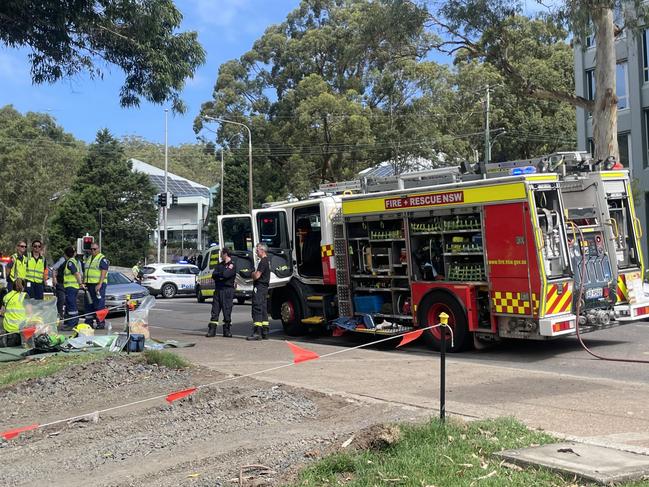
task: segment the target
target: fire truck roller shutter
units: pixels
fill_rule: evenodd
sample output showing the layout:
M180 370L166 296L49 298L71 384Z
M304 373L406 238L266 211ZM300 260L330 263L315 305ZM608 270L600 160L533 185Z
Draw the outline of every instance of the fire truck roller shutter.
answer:
M460 352L469 348L472 343L472 339L471 334L468 329L468 323L466 311L460 300L449 291L442 289L436 289L425 295L418 307L418 322L420 327L425 327L439 323L439 314L443 312L449 315L448 325L452 328L453 332L454 343L451 347L451 336L448 332L446 338L447 352ZM424 331L422 336L427 345L435 350L440 350L441 328L435 328Z

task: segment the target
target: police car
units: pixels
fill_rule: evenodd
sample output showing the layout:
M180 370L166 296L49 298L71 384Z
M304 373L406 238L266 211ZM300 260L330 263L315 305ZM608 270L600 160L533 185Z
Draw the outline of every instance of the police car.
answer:
M196 277L199 273L199 267L189 264L171 264L155 263L146 265L142 269L142 278L141 285L148 289L151 295L155 296L160 295L165 298L171 298L179 294L195 294L195 289Z

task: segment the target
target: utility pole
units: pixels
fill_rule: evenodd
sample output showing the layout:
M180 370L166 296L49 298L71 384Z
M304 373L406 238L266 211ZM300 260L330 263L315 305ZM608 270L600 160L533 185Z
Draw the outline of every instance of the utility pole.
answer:
M491 158L491 152L490 129L490 87L488 84L486 87L485 112L485 131L484 136L485 140L484 155L484 161L480 171L483 176L483 178L486 177L486 165L490 162Z
M168 109L165 108L165 155L164 153L165 161L164 188L165 195L168 193ZM167 216L167 209L168 202L163 209L164 229L164 263L167 263L167 247L168 239Z
M158 208L157 223L157 261L155 262L161 262L160 257L161 259L161 229L160 231L161 223L161 218L162 208Z
M103 224L103 216L102 209L99 209L99 245L100 249L103 249L102 244Z
M220 215L223 215L224 209L224 192L223 194L224 186L224 149L225 148L221 147L221 179L219 191L220 193Z

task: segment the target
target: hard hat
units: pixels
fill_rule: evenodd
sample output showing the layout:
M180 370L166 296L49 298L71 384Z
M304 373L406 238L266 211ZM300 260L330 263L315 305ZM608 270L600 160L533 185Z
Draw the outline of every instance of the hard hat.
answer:
M80 335L89 336L94 336L94 329L89 325L84 323L76 325L73 329L72 338L76 338Z

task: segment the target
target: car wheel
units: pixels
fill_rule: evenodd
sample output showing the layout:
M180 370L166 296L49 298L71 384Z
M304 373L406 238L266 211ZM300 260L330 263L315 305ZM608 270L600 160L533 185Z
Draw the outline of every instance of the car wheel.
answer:
M460 303L456 297L444 292L433 292L424 297L419 307L418 322L421 327L425 327L439 323L439 314L443 312L449 315L448 326L453 331L453 346L451 346L451 333L446 331L446 348L448 352L460 352L469 348L472 344L472 336L468 329L468 321L464 308ZM429 329L424 331L422 337L428 346L435 350L440 350L442 327Z
M243 305L245 303L246 299L242 297L238 297L240 298L236 298L237 302L239 305Z
M172 298L176 295L177 291L177 289L175 285L171 283L167 283L163 285L161 289L161 293L164 298Z
M205 302L205 298L202 293L201 290L200 286L196 286L196 292L197 302L199 303L203 303Z
M285 333L290 336L299 336L305 334L306 330L301 324L302 316L301 306L297 294L290 289L287 289L283 296L281 307L280 309L282 325Z

